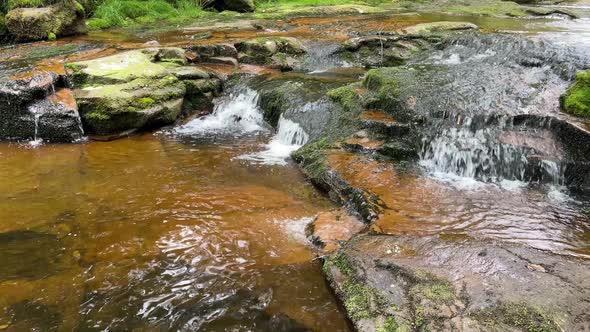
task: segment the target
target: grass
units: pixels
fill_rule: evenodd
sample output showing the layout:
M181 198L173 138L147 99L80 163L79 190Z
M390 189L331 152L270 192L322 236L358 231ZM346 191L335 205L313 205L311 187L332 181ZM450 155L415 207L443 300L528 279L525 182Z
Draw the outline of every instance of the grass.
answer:
M171 23L177 23L205 16L209 13L203 9L200 2L196 1L183 0L174 2L170 2L162 0L105 0L102 4L97 7L92 18L88 21L88 25L91 30L102 29L114 27L122 27L145 26L164 21Z

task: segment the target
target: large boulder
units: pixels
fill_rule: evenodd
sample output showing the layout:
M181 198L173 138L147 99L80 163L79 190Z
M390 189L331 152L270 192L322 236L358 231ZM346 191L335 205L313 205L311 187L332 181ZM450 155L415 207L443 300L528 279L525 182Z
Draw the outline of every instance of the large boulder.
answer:
M6 28L17 40L36 40L51 39L57 36L65 36L85 33L86 29L83 9L73 1L66 1L52 6L40 8L20 8L14 9L8 12L5 19Z
M590 317L587 309L590 296L590 263L582 259L570 258L516 244L489 241L480 239L395 236L362 236L351 241L344 248L328 257L324 265L324 269L332 286L343 303L349 317L358 331L587 331L590 327Z
M207 6L213 8L219 11L230 10L228 11L245 12L253 12L256 8L255 4L253 0L214 0Z
M85 129L90 135L109 135L138 130L154 128L173 123L181 116L203 111L211 107L211 101L221 88L221 81L206 71L195 66L186 66L185 51L179 48L152 48L126 52L102 58L66 64L75 89L75 95Z

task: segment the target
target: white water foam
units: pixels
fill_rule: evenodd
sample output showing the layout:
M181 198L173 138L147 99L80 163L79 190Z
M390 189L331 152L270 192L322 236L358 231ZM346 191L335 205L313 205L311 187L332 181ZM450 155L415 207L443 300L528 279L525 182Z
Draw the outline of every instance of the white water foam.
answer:
M305 144L310 139L306 132L297 123L285 118L281 115L279 119L277 134L273 137L269 143L265 145L265 150L259 152L243 155L236 158L238 159L252 161L252 162L265 165L286 165L291 153L295 151Z
M190 135L195 135L211 133L230 134L237 134L253 132L265 130L263 116L257 104L259 96L257 92L248 88L244 88L217 100L212 114L191 121L186 124L174 129L175 134Z

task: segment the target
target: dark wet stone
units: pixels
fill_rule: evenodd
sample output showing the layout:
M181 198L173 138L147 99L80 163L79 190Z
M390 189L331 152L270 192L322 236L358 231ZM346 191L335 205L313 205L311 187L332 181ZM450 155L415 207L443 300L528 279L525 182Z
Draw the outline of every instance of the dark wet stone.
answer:
M221 43L219 44L200 44L191 46L187 49L198 54L200 60L204 61L212 57L230 57L237 58L238 52L232 44Z
M31 231L12 231L14 232L0 233L0 260L2 267L0 270L0 280L29 279L35 280L50 276L59 272L64 268L64 250L63 245L58 238L54 235L39 233Z
M587 308L590 291L590 266L587 261L553 254L516 244L502 243L479 239L395 236L363 236L353 240L342 249L334 253L326 260L324 269L337 295L342 301L355 326L361 331L373 331L387 325L414 330L447 331L533 330L540 331L581 331L589 328Z
M255 4L253 0L215 0L207 3L206 7L210 7L214 8L219 11L224 11L226 10L240 12L253 12L256 8Z

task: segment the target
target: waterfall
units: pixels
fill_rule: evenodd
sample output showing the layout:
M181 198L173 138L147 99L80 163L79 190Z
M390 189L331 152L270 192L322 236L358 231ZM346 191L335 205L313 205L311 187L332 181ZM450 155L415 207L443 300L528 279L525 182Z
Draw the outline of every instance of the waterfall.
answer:
M34 136L33 140L28 143L33 147L36 147L41 145L43 143L43 139L39 137L38 138L39 127L40 113L37 109L33 111L34 119Z
M446 178L451 177L476 180L491 183L501 183L507 181L530 182L539 182L562 186L565 181L565 167L560 161L559 150L551 146L531 146L530 142L508 141L500 139L502 134L509 133L513 129L510 120L502 119L499 124L483 128L475 129L471 119L467 119L464 124L445 128L431 138L424 139L420 157L420 164L430 173L438 177Z
M267 165L287 165L287 159L291 154L293 152L305 144L309 139L308 134L304 131L300 125L291 120L287 119L281 114L278 124L277 134L273 137L269 143L265 145L265 150L250 154L240 156L236 159L248 160L257 163Z
M184 135L215 134L240 134L264 130L264 122L262 113L257 105L259 96L257 92L247 87L240 87L227 96L219 98L215 101L214 111L209 115L191 121L186 124L174 129L175 133Z

